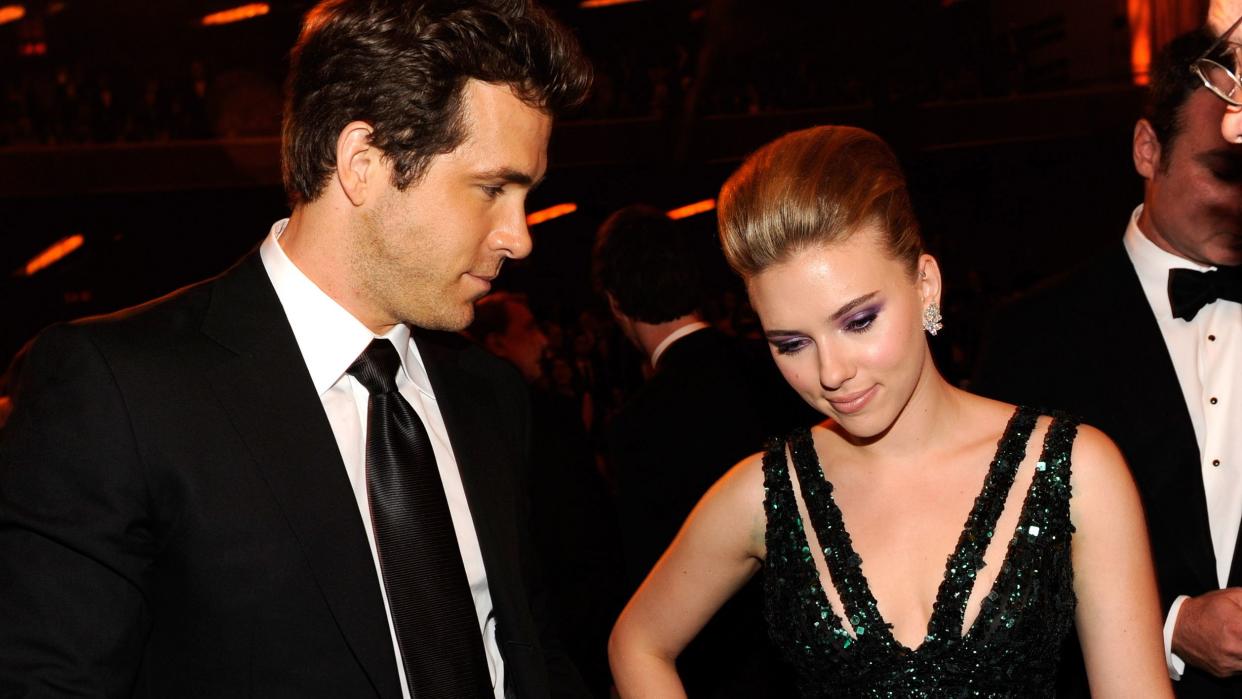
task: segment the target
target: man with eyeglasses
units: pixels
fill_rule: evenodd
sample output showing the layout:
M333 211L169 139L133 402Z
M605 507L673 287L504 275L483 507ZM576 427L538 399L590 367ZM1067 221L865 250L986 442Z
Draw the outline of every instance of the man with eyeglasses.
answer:
M1226 141L1242 143L1242 53L1242 0L1213 0L1209 9L1208 28L1219 36L1217 49L1227 60L1219 62L1212 60L1210 51L1195 64L1195 69L1208 87L1229 105L1221 123L1222 134Z
M1177 696L1211 699L1242 698L1242 546L1238 545L1242 506L1242 263L1242 144L1222 138L1221 121L1230 117L1221 98L1236 94L1223 77L1226 42L1200 29L1173 40L1155 60L1144 116L1135 126L1132 153L1136 169L1145 180L1143 205L1134 210L1121 243L1090 263L1005 308L998 315L976 380L979 391L1010 401L1066 409L1109 434L1124 452L1144 501L1165 619L1164 645ZM1085 686L1060 696L1085 696Z

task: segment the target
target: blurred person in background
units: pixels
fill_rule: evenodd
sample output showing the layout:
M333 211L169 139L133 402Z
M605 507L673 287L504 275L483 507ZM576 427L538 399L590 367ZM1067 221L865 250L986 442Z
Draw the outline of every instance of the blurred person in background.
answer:
M650 365L649 379L619 409L606 430L605 457L616 484L626 571L626 594L631 594L649 572L699 498L735 462L762 447L776 406L760 386L765 377L735 340L708 326L699 310L707 291L703 272L684 231L661 211L637 204L612 214L599 229L594 254L596 276L622 332L642 353ZM733 600L677 661L691 696L716 697L782 696L789 688L771 684L771 650L762 632L759 590L754 585Z
M623 601L619 531L613 498L597 467L595 452L581 421L577 401L552 390L545 371L548 340L531 311L524 296L500 291L478 301L474 321L466 332L489 351L517 366L531 390L531 455L528 479L529 484L532 536L541 561L549 597L550 612L560 638L595 697L607 697L612 683L606 656L606 639Z

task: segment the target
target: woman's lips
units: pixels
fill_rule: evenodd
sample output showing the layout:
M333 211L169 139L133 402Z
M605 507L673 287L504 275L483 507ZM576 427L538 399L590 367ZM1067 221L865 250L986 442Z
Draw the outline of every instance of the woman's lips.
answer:
M852 414L861 411L870 401L878 389L878 385L873 385L872 387L864 391L841 397L829 400L833 408L838 412L844 414Z

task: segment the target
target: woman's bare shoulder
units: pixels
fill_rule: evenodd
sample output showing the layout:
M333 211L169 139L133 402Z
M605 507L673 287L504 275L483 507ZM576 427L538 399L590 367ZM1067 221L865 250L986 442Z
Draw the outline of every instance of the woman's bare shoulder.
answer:
M1134 483L1122 453L1110 437L1100 430L1089 425L1079 423L1071 454L1071 483L1076 490L1085 489L1089 500L1092 493L1102 493L1102 497L1119 487L1132 488Z

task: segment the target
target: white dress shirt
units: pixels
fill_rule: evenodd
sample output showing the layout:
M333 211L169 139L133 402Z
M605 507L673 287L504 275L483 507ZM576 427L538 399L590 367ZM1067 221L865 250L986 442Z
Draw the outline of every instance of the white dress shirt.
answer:
M376 568L376 581L383 598L403 696L411 698L379 564L366 487L365 452L369 393L347 370L376 336L300 271L282 250L279 240L289 219L276 222L260 248L261 259L282 305L332 429L353 490ZM496 621L479 544L450 441L422 359L406 325L400 323L384 335L397 348L402 368L397 377L398 390L420 417L428 430L478 617L495 698L504 698L504 669L496 638Z
M678 340L697 331L710 327L707 323L700 321L694 321L682 326L668 335L660 342L652 353L650 362L653 368L657 365L659 360L666 349Z
M1242 517L1242 431L1235 428L1242 423L1242 333L1242 304L1220 299L1203 307L1191 321L1173 317L1168 292L1168 277L1170 269L1212 270L1159 248L1137 227L1142 205L1133 212L1123 243L1139 277L1145 295L1154 314L1173 363L1197 439L1219 586L1226 587ZM1184 661L1171 652L1172 634L1182 602L1188 597L1179 596L1169 609L1164 630L1165 649L1171 678L1179 680L1185 669Z

